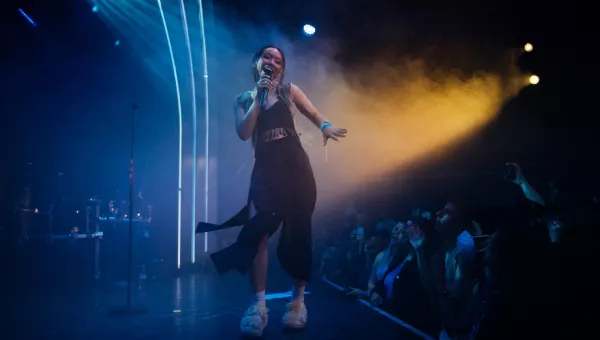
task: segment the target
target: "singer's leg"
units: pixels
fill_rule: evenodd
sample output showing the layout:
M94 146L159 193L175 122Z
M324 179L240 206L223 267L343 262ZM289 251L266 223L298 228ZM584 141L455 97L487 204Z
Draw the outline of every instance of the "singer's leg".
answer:
M265 295L268 266L268 241L269 237L278 227L282 220L271 214L266 215L262 215L266 218L258 218L261 216L255 216L254 220L262 224L255 230L260 234L252 237L260 237L259 242L258 249L250 267L249 279L252 290L254 294L254 300L246 312L241 322L241 331L249 335L256 336L261 336L268 323L268 317L266 305ZM250 230L247 231L251 234Z
M266 284L268 267L268 235L265 235L261 241L258 252L252 264L251 270L249 275L250 279L251 287L254 293L264 292L266 288ZM265 300L258 301L264 305Z
M297 329L305 328L307 321L307 310L304 301L304 293L307 282L311 279L312 269L312 247L311 224L311 214L307 213L301 213L290 217L284 221L278 249L278 255L281 265L288 275L293 279L292 298L283 317L283 322L286 327Z
M268 250L267 245L269 235L265 235L261 240L258 252L252 264L250 271L250 279L251 287L255 295L252 303L241 321L241 329L243 333L254 336L261 336L268 322L268 311L266 307L265 293L268 263Z

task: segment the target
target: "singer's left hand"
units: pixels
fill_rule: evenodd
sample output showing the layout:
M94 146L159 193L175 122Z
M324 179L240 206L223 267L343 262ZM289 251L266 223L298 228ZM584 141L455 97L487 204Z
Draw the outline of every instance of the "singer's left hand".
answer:
M323 137L324 147L327 143L327 139L332 139L339 142L339 138L343 138L346 137L347 131L347 129L341 128L337 128L332 126L328 126L323 129L322 134L323 132Z

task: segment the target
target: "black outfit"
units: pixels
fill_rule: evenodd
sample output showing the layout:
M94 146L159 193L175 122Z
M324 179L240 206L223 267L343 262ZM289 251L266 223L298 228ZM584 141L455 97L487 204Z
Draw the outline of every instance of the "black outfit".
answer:
M252 263L257 253L260 241L264 235L271 235L283 224L278 250L278 257L282 267L292 278L309 281L312 275L312 246L311 221L316 201L316 185L309 159L301 144L295 125L292 110L288 104L292 87L287 84L278 87L278 100L269 108L262 110L259 114L255 128L253 139L255 150L255 165L252 173L248 204L237 214L222 225L199 223L196 232L206 232L240 225L244 226L238 237L237 242L231 246L211 255L217 269L222 274L232 269L238 269L243 275ZM248 110L252 102L251 95L247 92L238 97L237 104ZM250 206L255 206L257 214L250 220Z

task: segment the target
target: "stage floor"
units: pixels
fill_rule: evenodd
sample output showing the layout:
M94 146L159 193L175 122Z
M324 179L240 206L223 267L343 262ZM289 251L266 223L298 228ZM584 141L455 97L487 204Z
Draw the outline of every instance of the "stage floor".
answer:
M137 304L148 308L144 315L111 317L107 313L112 306L125 305L125 289L112 285L101 285L62 291L55 290L50 292L35 290L21 296L13 295L9 302L0 330L0 339L190 339L217 339L222 340L242 338L239 331L239 321L248 305L250 297L247 280L238 274L229 274L219 278L214 274L186 274L149 282L145 293L136 298ZM268 339L385 339L417 340L421 337L361 303L346 297L342 293L320 279L316 279L307 288L308 325L306 329L298 332L286 332L281 325L281 318L288 298L271 299L267 302L270 320L263 338ZM274 277L270 274L267 294L282 293L290 290L290 283L276 272Z

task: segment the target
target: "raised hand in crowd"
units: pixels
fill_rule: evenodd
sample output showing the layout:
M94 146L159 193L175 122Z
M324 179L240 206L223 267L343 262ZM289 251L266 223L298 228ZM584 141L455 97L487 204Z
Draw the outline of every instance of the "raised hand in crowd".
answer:
M527 199L540 205L545 205L545 202L541 195L531 186L524 176L520 166L517 163L506 163L506 166L509 167L509 173L506 179L510 182L520 186L524 194Z
M425 237L423 232L418 225L417 225L411 222L413 221L408 221L408 223L407 234L410 242L414 249L417 250L421 248L423 244Z

